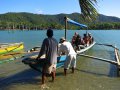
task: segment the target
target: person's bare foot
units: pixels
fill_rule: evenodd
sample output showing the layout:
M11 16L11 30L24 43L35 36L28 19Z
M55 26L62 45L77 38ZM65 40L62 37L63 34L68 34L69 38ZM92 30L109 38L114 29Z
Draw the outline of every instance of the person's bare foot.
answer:
M50 88L45 84L42 84L41 86L41 90L48 89Z

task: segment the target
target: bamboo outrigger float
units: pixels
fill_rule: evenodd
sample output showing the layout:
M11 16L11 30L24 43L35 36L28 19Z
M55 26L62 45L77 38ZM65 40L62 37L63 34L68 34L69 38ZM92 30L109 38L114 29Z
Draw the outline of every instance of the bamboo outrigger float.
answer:
M116 65L117 69L117 76L120 76L119 71L120 73L120 57L118 49L119 51L119 49L115 47L117 46L114 46L114 51L115 55L113 56L115 56L115 60L106 59L93 56L82 54L78 54L78 56L81 56L94 59L97 60L98 60L110 63Z
M115 48L114 52L115 50L115 58L117 62L117 75L120 76L119 74L120 68L120 58L119 54L118 49Z

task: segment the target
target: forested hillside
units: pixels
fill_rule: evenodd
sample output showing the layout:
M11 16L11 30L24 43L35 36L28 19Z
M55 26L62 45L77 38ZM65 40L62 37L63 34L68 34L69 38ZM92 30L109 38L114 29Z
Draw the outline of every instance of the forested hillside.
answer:
M46 28L50 27L54 29L64 29L64 17L66 16L80 23L87 24L89 28L87 29L120 29L120 18L110 16L100 15L98 17L96 21L89 23L91 22L84 22L84 20L82 20L81 15L79 13L65 14L49 15L37 14L22 12L24 13L12 13L0 14L0 28L1 30L12 29L10 30L14 29L29 30L33 30L37 29L35 30L48 29ZM79 29L81 28L73 25L68 25L68 28L71 29Z

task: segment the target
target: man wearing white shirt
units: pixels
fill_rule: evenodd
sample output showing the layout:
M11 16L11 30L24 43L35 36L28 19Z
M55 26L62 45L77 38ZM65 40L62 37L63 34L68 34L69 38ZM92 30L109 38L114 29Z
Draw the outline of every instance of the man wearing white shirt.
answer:
M67 68L68 70L71 65L72 69L72 73L74 73L74 70L76 66L76 53L72 46L70 42L66 41L64 37L63 36L60 40L61 46L60 44L59 51L59 55L61 55L61 53L65 53L63 54L67 55L66 62L65 60L64 67L64 73L66 77L67 72Z

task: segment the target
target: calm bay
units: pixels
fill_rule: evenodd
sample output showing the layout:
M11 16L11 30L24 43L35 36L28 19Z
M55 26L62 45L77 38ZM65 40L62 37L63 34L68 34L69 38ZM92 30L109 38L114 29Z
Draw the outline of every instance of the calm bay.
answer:
M120 78L116 76L116 66L105 62L83 57L77 57L77 67L75 73L76 74L71 74L71 70L69 70L68 75L66 78L63 74L63 68L58 69L57 72L56 79L54 83L49 82L50 78L49 77L47 83L50 88L48 89L51 90L67 90L65 89L74 90L119 90L120 88ZM1 65L0 66L0 72L1 70L0 77L0 86L2 89L9 90L38 90L40 89L40 85L41 79L40 73L32 69L20 62L17 62L13 61L9 63L5 63ZM36 46L41 46L43 39L46 38L46 30L42 30L36 31L37 30L27 31L22 31L18 30L10 31L6 30L4 31L0 31L0 43L9 43L24 42L25 50L26 51ZM91 33L97 43L104 44L109 44L116 45L120 50L120 30L87 30L87 32ZM105 58L114 60L114 49L110 47L99 45L95 45L95 46L85 53L91 55L103 58ZM82 37L85 32L86 34L86 30L67 30L67 40L70 41L75 32L78 32ZM54 30L54 36L58 41L59 43L59 39L64 36L64 30Z

